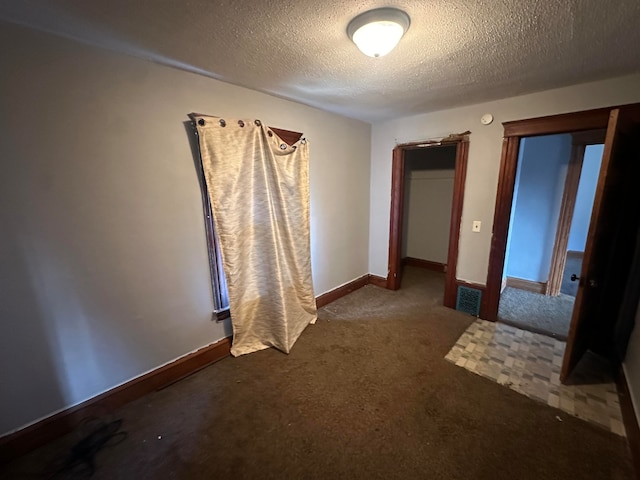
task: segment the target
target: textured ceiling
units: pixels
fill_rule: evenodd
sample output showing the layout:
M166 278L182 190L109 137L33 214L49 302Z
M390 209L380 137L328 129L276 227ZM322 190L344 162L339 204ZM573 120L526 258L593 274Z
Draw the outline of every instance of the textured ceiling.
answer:
M34 0L0 0L0 19L48 31L121 52L150 59L366 121L375 121L501 98L640 71L640 0L407 0L403 1L349 0L58 0L52 3ZM351 18L368 9L394 5L411 15L411 27L396 49L384 58L374 59L361 54L346 35L346 27Z

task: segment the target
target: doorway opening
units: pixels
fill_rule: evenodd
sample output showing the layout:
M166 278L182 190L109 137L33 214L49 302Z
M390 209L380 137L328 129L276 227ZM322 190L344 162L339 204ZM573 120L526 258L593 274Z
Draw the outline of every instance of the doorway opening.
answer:
M547 335L562 340L567 339L572 315L601 164L605 130L576 133L523 137L520 144L503 271L498 316L499 321L526 330Z
M443 291L443 304L448 307L455 307L457 286L455 277L457 261L459 235L469 142L465 134L450 141L403 144L396 147L393 152L389 255L389 265L386 287L392 290L400 289L403 278L403 267L408 266L407 271L426 270L432 276L439 276Z
M485 293L486 319L497 321L502 280L520 145L522 138L593 130L606 129L603 155L584 252L576 297L560 373L560 381L565 382L585 353L590 350L609 359L614 367L621 363L635 318L629 315L625 304L633 278L632 265L637 246L636 233L640 224L640 210L636 207L640 201L640 192L636 186L640 176L640 165L637 158L640 153L640 104L634 104L505 123L503 148L498 187L489 268Z

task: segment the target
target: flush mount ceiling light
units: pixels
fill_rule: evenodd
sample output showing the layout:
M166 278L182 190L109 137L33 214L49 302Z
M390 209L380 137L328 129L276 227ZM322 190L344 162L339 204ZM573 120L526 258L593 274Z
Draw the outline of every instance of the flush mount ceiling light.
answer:
M348 36L365 55L372 57L380 57L389 53L398 43L404 34L408 30L410 23L410 17L404 12L394 8L379 8L362 13L349 22L347 29Z

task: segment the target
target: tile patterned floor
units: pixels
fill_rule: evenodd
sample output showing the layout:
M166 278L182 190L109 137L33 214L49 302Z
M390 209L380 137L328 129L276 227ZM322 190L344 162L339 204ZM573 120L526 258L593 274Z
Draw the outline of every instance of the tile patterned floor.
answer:
M552 338L499 323L477 320L462 335L445 358L458 366L510 388L515 391L559 409L574 416L599 425L618 435L625 436L616 385L607 373L594 361L586 357L579 367L575 377L580 385L562 385L559 380L559 375L565 346L564 342Z

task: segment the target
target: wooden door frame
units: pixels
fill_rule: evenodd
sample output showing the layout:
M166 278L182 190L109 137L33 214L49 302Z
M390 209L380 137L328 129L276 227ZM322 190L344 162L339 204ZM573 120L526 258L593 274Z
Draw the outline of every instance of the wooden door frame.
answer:
M409 150L435 148L450 146L456 146L456 155L454 177L453 199L452 201L447 266L445 277L444 306L455 308L457 289L456 273L457 267L459 238L467 167L469 142L467 138L452 141L435 143L423 142L408 143L399 145L393 150L392 169L392 180L390 218L389 253L388 271L386 287L391 290L399 290L401 281L401 263L403 235L405 180L405 152Z
M604 144L606 130L592 130L572 133L572 146L563 195L554 244L548 280L546 284L545 295L559 296L566 263L568 243L576 201L586 147L589 145Z
M503 122L504 136L494 215L493 230L484 300L485 305L483 318L492 321L497 320L509 225L521 139L525 137L571 133L592 130L607 129L610 111L617 107L613 106L599 109L507 122Z

